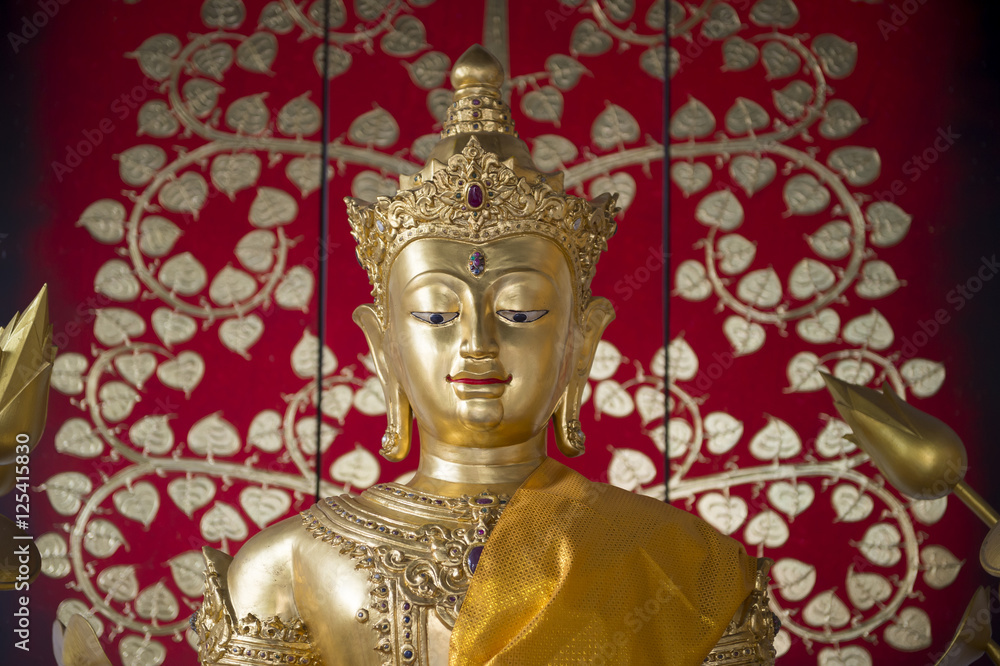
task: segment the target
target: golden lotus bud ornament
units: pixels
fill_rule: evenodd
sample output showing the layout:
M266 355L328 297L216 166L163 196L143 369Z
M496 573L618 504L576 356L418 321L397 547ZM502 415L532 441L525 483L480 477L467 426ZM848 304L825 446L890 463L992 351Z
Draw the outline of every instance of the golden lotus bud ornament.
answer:
M883 475L900 492L915 499L935 499L948 495L962 480L968 465L966 450L959 436L946 424L906 403L893 392L886 383L881 392L865 387L854 385L824 374L828 389L834 398L835 407L853 431L853 436L846 437L867 453Z

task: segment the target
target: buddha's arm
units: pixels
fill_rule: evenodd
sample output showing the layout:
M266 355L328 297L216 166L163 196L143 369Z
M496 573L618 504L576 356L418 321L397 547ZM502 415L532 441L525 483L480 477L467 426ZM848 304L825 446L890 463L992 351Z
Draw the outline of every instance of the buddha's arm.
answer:
M758 570L756 583L753 590L735 614L725 633L707 657L704 663L728 666L772 665L775 661L775 651L773 645L774 636L777 630L776 619L769 607L767 586L769 578L768 573L772 561L766 558L758 559Z
M308 630L298 616L292 588L294 542L301 533L300 520L296 517L282 522L260 533L247 542L234 557L211 548L203 548L206 564L206 582L204 602L196 617L196 630L199 636L199 659L202 664L317 664Z

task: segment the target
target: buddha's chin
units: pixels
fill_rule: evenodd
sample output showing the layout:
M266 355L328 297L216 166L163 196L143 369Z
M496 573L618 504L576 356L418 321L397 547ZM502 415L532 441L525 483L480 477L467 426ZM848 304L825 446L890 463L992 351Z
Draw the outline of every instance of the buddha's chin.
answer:
M504 414L503 404L499 398L479 398L463 400L458 404L458 416L463 425L470 430L483 432L495 429L501 424Z

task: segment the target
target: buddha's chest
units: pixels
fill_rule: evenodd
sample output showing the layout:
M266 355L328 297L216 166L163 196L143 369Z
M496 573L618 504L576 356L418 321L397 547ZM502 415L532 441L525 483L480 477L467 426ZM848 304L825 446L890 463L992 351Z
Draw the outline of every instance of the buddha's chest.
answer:
M356 640L343 640L314 635L325 664L424 665L447 663L448 641L486 540L506 504L507 497L486 494L458 499L414 493L402 486L387 484L374 487L359 497L340 496L326 499L303 514L304 527L326 550L323 559L336 558L340 572L350 562L350 574L330 576L323 589L304 590L314 608L340 606L338 615L345 615L352 604L350 630L338 632L343 639L349 634ZM329 654L344 649L357 653L353 656ZM322 599L328 594L337 598L327 606Z

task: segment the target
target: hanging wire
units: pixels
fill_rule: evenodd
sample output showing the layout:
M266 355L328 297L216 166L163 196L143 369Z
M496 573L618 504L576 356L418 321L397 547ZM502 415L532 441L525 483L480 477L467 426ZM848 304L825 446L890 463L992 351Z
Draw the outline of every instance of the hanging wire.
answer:
M319 236L318 317L316 385L316 411L315 502L319 502L321 498L321 483L323 467L323 453L321 444L322 426L322 389L325 341L326 337L327 304L326 293L328 270L329 247L328 242L329 196L329 181L326 176L329 156L330 108L330 82L328 77L329 69L330 51L328 42L330 5L331 0L324 0L323 23L323 40L322 111L319 218Z

